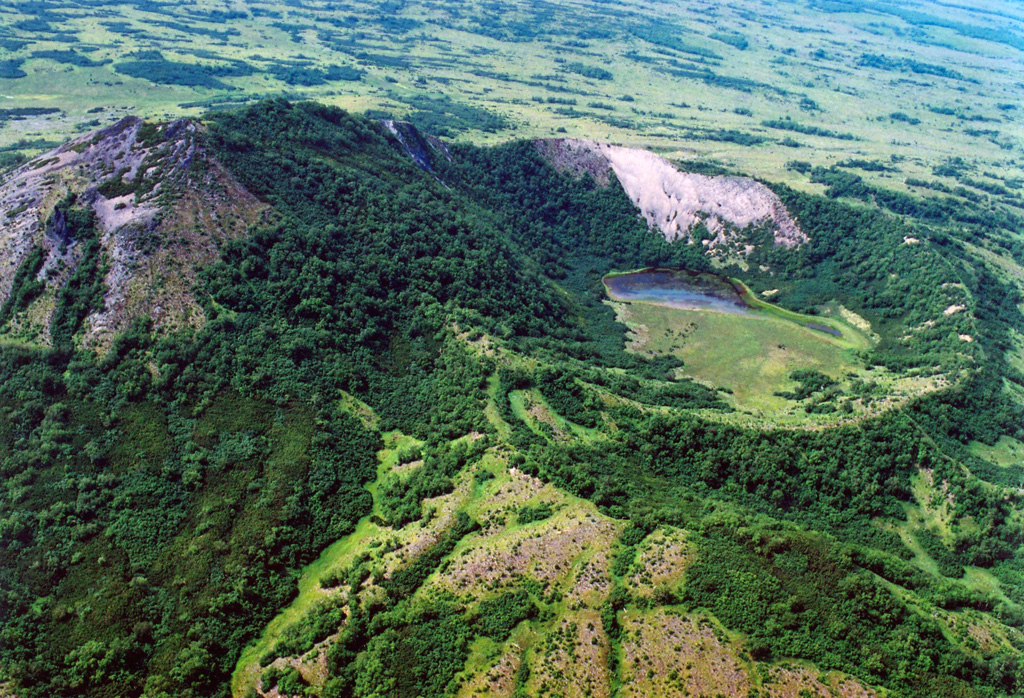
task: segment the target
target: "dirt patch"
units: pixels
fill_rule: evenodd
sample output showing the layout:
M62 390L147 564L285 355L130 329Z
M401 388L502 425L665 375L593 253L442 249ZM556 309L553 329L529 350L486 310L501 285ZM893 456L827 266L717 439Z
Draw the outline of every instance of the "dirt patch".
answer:
M987 654L993 654L1002 648L1002 644L995 634L992 627L978 623L969 623L967 630L969 637L976 642L981 651Z
M158 330L197 328L206 322L205 314L194 293L199 269L219 259L221 247L226 241L246 235L250 227L261 219L265 207L202 148L199 125L180 120L164 127L165 142L147 154L147 163L156 163L135 175L155 178L153 191L140 201L138 197L120 212L131 211L130 218L103 218L103 241L111 263L105 282L107 287L104 310L89 317L86 324L86 346L103 349L137 317L150 316ZM94 209L105 212L108 203L100 196L95 198ZM157 203L156 193L164 192L172 203Z
M838 673L825 675L805 666L793 664L783 664L762 669L762 688L765 695L772 698L876 698L877 694L856 680Z
M560 421L549 407L543 401L536 391L517 391L522 399L523 412L539 428L547 430L548 434L558 440L568 440L571 435L561 426Z
M741 661L736 649L723 643L709 620L660 609L648 613L628 612L622 614L623 685L621 695L628 698L716 695L747 697L753 685L747 669Z
M519 647L513 643L509 643L509 649L502 654L498 661L486 671L478 675L462 686L461 690L457 693L458 698L506 698L513 695L516 687L516 677L522 662L522 653Z
M495 491L488 496L486 500L476 512L477 519L481 522L481 536L485 538L498 534L516 521L518 510L535 496L540 501L550 502L559 505L564 498L553 485L546 485L542 481L523 472L512 466L509 470L509 480L498 485Z
M834 674L829 679L829 684L835 691L833 695L837 695L841 698L878 698L879 694L850 677Z
M873 341L878 341L878 335L873 331L869 322L864 318L856 313L841 305L837 305L838 315L846 322L870 337Z
M614 175L608 158L596 148L592 142L578 139L547 139L535 141L539 154L557 170L577 177L588 175L600 186L605 187L609 186Z
M568 580L576 578L573 562L582 557L589 557L590 551L610 546L617 537L619 526L613 522L581 508L567 508L555 513L551 518L528 526L507 529L490 537L486 547L469 548L454 558L438 583L458 593L482 586L490 590L498 590L514 584L522 574L541 582L547 587L560 579L566 587Z
M603 548L595 550L590 558L578 562L572 585L565 597L571 606L585 606L596 609L608 596L611 591L611 559L608 548Z
M53 299L81 261L81 244L43 226L58 203L70 192L77 196L76 204L94 210L106 268L104 308L85 320L83 345L101 351L138 317L150 317L159 331L201 326L206 317L194 294L198 269L218 259L220 246L228 239L243 236L267 209L238 183L204 148L200 124L185 119L153 127L132 116L110 127L81 137L12 171L0 185L0 211L7 211L0 233L0 301L9 295L15 271L35 246L42 246L47 256L37 277L48 289L21 317L12 319L12 328L36 327L35 335L22 338L44 344L49 342L48 324L55 309Z
M607 698L610 694L610 676L608 670L609 643L602 626L599 613L593 609L566 614L555 628L548 632L543 641L536 646L531 657L531 678L529 686L535 690L537 695L549 695L557 693L568 698Z
M834 686L822 682L817 673L799 665L780 665L765 668L763 672L762 687L766 695L771 698L833 698L837 693Z
M472 478L465 472L460 475L453 493L422 501L424 518L392 533L392 537L400 541L393 551L382 556L382 561L386 570L385 577L389 578L394 571L410 563L421 554L433 547L454 524L458 510L465 506L472 490Z
M603 301L612 308L615 313L617 322L621 323L627 327L626 346L626 351L638 353L643 353L650 340L650 331L647 326L637 321L635 315L630 309L629 304L617 302Z
M421 467L424 463L423 458L405 463L396 463L392 468L392 470L395 474L404 475L410 474L414 471Z
M630 590L639 596L652 597L661 589L674 587L681 582L689 565L696 558L696 551L693 545L687 541L685 532L674 529L666 531L659 530L648 536L643 542L637 552L633 568L633 572L627 580Z

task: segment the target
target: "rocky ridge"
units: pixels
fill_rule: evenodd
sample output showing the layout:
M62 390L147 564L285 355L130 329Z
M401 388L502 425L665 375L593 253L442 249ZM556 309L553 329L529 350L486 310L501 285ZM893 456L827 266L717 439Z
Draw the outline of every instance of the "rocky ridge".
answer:
M408 122L385 119L380 122L384 128L397 142L400 147L414 162L421 170L433 172L435 158L440 157L450 161L451 155L447 147L441 140L434 136L424 134L412 124Z
M112 126L74 140L15 169L0 182L0 303L9 300L19 267L41 249L44 260L33 279L44 288L28 305L12 314L1 331L14 340L51 344L50 326L59 301L59 293L82 262L83 244L66 230L65 211L57 205L72 200L75 207L93 211L102 257L96 272L103 275L103 304L86 318L77 339L83 345L101 349L139 317L150 317L157 329L199 327L206 317L194 293L197 269L219 258L218 248L225 240L243 235L265 210L204 148L201 124L187 119L156 126L128 116Z

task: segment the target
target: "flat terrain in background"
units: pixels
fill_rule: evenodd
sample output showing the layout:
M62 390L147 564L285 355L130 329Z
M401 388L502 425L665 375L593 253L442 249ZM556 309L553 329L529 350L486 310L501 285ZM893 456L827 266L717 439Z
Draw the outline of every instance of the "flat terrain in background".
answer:
M145 117L197 116L209 109L273 95L320 100L357 111L378 110L409 119L442 136L479 141L564 134L648 146L680 159L712 159L733 170L812 187L785 163L843 164L875 181L900 190L907 176L918 189L965 186L972 192L1017 195L1024 175L1021 162L1024 58L1024 8L1012 2L889 2L816 0L767 4L756 2L492 2L246 2L115 0L88 3L54 0L43 3L9 1L0 6L0 148L32 154L45 145L132 113Z

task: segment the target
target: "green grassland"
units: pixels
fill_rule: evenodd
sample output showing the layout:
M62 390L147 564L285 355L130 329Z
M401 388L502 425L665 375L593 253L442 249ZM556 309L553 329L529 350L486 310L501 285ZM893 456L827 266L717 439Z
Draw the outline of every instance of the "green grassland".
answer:
M344 8L317 2L224 4L206 0L166 5L109 0L83 9L74 3L12 4L0 40L2 109L53 109L55 113L6 116L0 145L59 137L133 112L145 117L196 116L211 106L230 105L268 95L313 98L354 110L380 110L409 118L442 135L485 143L517 136L573 135L653 147L681 160L712 159L731 169L814 188L784 165L791 160L846 167L894 189L927 193L921 186L968 187L969 191L999 200L1019 200L1021 67L1024 60L1020 7L1006 0L979 8L921 3L913 13L880 3L793 3L770 8L746 0L709 10L696 4L646 4L631 0L563 5L518 1L454 6L436 1L347 3ZM960 169L935 170L951 158L962 158Z
M1024 444L1010 436L1002 436L995 445L991 446L978 442L974 442L969 446L972 454L985 459L1001 467L1024 467Z
M739 288L741 297L753 310L753 317L764 319L777 319L796 325L802 329L807 329L830 340L835 346L855 352L869 350L873 345L869 324L862 319L859 328L842 317L842 308L833 304L823 306L814 316L793 311L757 298L740 279L731 279L732 283ZM819 327L807 327L812 324Z
M635 336L646 338L635 342L635 351L677 355L685 363L682 373L714 387L727 388L738 406L752 410L763 416L779 411L788 412L791 402L774 394L792 387L789 376L792 371L802 368L814 369L838 379L862 367L853 354L834 338L777 317L763 317L695 310L684 310L635 301L620 316L633 330Z
M752 418L763 425L822 425L888 409L908 399L948 385L948 377L896 375L866 363L863 357L876 344L869 329L854 326L836 314L804 315L756 299L745 289L744 299L755 309L749 314L679 309L651 302L612 303L618 318L630 329L628 349L643 355L672 355L684 361L679 374L727 392L726 399L740 411L718 417L727 421L747 422ZM787 395L798 383L791 378L794 371L813 370L830 377L836 384L799 400ZM839 409L816 414L811 406L832 401ZM805 326L810 323L826 326L840 332L840 336Z

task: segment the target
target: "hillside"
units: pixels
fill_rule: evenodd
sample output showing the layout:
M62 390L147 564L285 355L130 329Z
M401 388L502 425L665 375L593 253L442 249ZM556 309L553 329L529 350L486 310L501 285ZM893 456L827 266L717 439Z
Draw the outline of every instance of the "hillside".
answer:
M1010 696L1020 692L1024 593L1019 444L1024 439L1023 260L1013 215L961 202L929 207L887 189L820 170L830 195L673 165L659 156L586 143L584 158L553 161L550 142L515 141L492 147L440 142L405 124L370 119L322 105L273 100L191 121L152 124L131 120L69 143L7 175L2 195L24 207L4 229L5 315L0 344L0 686L11 696L434 696L449 695ZM667 235L634 181L654 182L682 216L702 217L707 234ZM729 301L737 312L697 309L676 301L696 296L705 303ZM723 232L742 242L725 255L708 243Z
M9 172L0 185L0 206L6 212L0 254L6 263L0 273L0 293L5 299L0 311L0 330L12 340L40 344L71 345L80 330L80 341L89 346L106 347L135 321L148 317L159 331L202 326L205 313L193 294L197 268L218 260L220 244L247 232L247 227L260 219L262 206L197 144L198 124L182 120L154 127L130 116L110 127L74 140Z
M764 185L748 178L717 176L681 172L666 160L649 151L579 140L560 139L551 141L538 141L539 152L558 170L579 175L585 173L601 184L606 184L612 175L641 212L648 224L661 230L669 241L684 237L690 245L697 239L711 251L740 260L754 250L750 241L736 236L735 231L764 227L771 229L774 244L792 248L808 241L777 196ZM701 224L709 235L700 240L694 229Z

